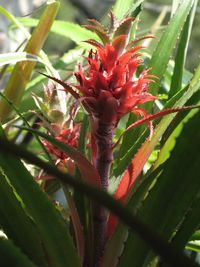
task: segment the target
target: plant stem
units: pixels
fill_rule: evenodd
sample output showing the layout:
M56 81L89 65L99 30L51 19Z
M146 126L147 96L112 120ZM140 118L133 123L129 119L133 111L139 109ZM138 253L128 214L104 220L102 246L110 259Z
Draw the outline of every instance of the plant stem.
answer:
M112 150L114 130L115 128L113 124L107 124L99 122L97 131L95 135L97 150L96 167L98 171L100 176L102 189L107 191L108 187L110 168L113 160L113 150ZM94 266L97 267L99 266L99 261L102 255L106 239L107 214L107 210L98 204L94 202L93 209L93 216L94 238Z

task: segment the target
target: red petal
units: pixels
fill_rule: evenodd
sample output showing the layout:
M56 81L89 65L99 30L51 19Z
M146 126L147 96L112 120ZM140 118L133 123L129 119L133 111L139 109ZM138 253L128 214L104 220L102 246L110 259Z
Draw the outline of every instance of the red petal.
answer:
M119 60L120 64L127 64L128 62L133 56L135 52L145 47L141 45L140 46L136 46L136 47L130 49L120 56L118 60ZM138 55L140 55L139 53Z

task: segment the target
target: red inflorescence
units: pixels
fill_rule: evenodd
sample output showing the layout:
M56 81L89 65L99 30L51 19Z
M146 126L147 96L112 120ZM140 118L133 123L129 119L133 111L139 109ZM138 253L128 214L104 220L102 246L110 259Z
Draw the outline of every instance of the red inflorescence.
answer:
M78 141L80 133L80 125L78 124L71 129L72 128L63 129L60 134L56 137L57 140L71 146L76 148L78 144ZM62 162L65 162L69 160L69 156L57 147L53 145L49 142L45 140L43 140L43 143L47 149L49 153L55 156L56 160L58 160Z
M88 41L96 47L96 51L90 50L87 60L89 69L85 72L81 66L79 66L79 70L75 74L77 80L79 84L75 86L81 93L83 99L83 103L88 111L92 113L96 117L105 123L113 123L117 124L120 118L129 112L137 112L141 114L146 114L142 108L138 108L138 105L157 99L157 98L148 93L148 86L154 76L148 74L148 69L141 72L138 78L136 76L136 72L138 67L142 61L141 57L141 53L137 53L139 49L143 48L143 46L137 46L126 50L124 46L126 41L127 35L120 35L113 40L112 44L105 44L105 46L93 41Z

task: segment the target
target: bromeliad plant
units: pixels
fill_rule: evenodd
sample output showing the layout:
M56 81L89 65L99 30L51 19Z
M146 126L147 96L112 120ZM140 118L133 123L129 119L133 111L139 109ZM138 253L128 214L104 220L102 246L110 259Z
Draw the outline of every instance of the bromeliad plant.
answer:
M80 44L83 48L75 48L64 57L67 64L73 63L73 56L81 63L76 64L74 73L69 75L67 82L62 80L43 52L39 55L28 50L37 36L41 38L40 29L44 24L39 23L23 52L26 61L17 63L13 69L11 76L0 103L0 116L2 123L0 130L0 199L0 224L3 235L0 241L0 250L3 256L1 266L81 266L85 267L174 266L199 266L195 262L184 255L182 250L199 251L197 243L200 211L198 206L200 188L199 175L199 145L200 131L198 126L199 118L198 103L200 70L199 66L193 76L184 69L185 58L197 1L183 0L170 21L151 56L141 52L146 46L142 42L153 39L152 35L134 38L142 1L129 1L125 2L118 0L110 14L110 25L105 27L95 20L89 19L91 24L82 28L77 25L54 21L54 30L58 31L62 24L71 39L78 42L78 36L86 36ZM28 84L29 88L25 93L26 98L21 99L22 92L27 84L27 80L20 84L21 78L15 81L19 69L29 76L33 68L33 59L43 62L48 73L37 72L38 77ZM43 16L43 20L49 21L48 29L54 19L58 2L50 2ZM54 195L61 187L66 199L66 206L62 207ZM169 60L179 35L181 35L174 62ZM36 83L38 79L51 79L41 92L41 82ZM12 19L24 32L23 20ZM12 95L15 89L15 83L21 88ZM165 102L161 97L162 93L169 99ZM37 150L41 153L40 157L33 155ZM52 20L48 13L52 7ZM32 97L37 105L30 104ZM8 140L16 141L17 145ZM29 151L23 148L25 144Z

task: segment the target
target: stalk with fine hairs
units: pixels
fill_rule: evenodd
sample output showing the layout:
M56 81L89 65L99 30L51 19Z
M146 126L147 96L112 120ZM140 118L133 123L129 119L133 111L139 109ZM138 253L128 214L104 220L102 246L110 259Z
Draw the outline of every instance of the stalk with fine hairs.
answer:
M101 181L101 186L106 192L108 189L110 169L113 159L113 152L112 145L113 147L114 126L111 124L99 123L97 131L95 135L97 151L96 160L96 167L99 173ZM104 247L106 241L107 227L107 213L106 209L102 207L99 204L95 203L93 205L93 218L94 240L94 267L98 266L99 259L101 258Z

